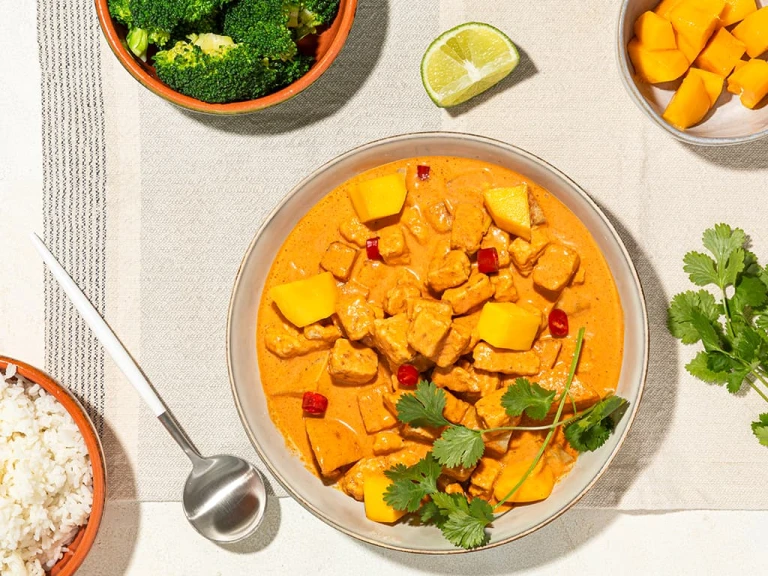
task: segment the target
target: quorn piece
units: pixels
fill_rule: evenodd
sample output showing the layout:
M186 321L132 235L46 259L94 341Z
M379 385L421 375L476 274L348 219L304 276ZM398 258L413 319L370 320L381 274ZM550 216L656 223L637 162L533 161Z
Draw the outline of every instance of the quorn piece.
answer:
M535 285L549 292L556 293L560 291L569 283L579 266L580 260L578 253L572 249L560 244L550 244L539 259L533 271L533 280Z
M346 424L338 420L329 418L305 418L305 425L308 437L316 461L323 476L328 476L341 467L355 462L363 457L363 452L356 432Z
M474 363L477 368L488 371L524 376L533 376L539 372L541 363L539 358L536 353L531 351L525 352L516 352L505 350L495 348L484 342L480 342L475 348L473 352Z
M363 384L374 379L378 372L378 357L375 351L363 345L350 342L346 339L339 339L334 343L329 359L328 370L331 376L346 383L353 384Z
M475 273L467 281L467 282L456 288L445 290L442 296L442 300L449 303L453 309L453 313L457 315L463 314L487 301L493 296L495 289L488 276L479 273Z
M446 254L442 254L435 257L430 263L428 275L428 282L431 288L436 292L442 292L445 290L462 284L469 278L471 266L469 259L463 251L457 250L451 250Z

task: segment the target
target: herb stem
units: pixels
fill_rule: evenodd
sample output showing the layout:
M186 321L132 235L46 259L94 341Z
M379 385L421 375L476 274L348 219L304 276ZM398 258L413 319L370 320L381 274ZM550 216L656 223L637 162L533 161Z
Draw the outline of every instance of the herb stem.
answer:
M482 434L503 431L535 431L548 430L560 426L564 426L590 413L598 405L596 404L580 412L576 412L573 416L563 420L559 420L547 425L535 426L513 426L499 427L481 430L479 430Z
M756 386L755 382L749 380L749 386L756 392L768 403L768 397L761 389ZM758 370L753 368L751 374L757 379L765 386L768 388L768 382L760 374Z
M582 348L585 330L582 326L578 333L575 350L565 387L560 399L558 409L555 416L555 422L559 421L562 414L566 399L575 375ZM545 438L531 465L523 476L508 494L493 507L494 512L501 506L507 502L519 489L533 472L543 455L554 434L556 427L552 427Z
M735 333L733 329L730 308L728 299L726 295L726 291L724 286L721 286L721 291L723 299L724 310L726 318L726 325L729 333L733 339L735 337Z

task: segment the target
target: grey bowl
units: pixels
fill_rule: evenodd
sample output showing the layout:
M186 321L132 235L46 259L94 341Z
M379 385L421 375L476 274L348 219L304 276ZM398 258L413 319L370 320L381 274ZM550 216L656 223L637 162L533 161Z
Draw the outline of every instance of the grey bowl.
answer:
M271 472L291 496L313 514L335 528L360 540L383 547L408 552L446 554L467 552L449 544L436 528L397 524L390 526L367 520L361 503L328 486L308 471L298 457L286 448L285 440L272 422L260 380L256 344L256 325L259 302L271 264L290 231L315 204L333 189L355 175L385 163L418 156L441 155L475 158L512 169L537 182L564 203L588 228L601 250L612 272L623 307L625 328L623 364L616 392L630 401L630 408L605 446L595 452L582 455L569 475L555 487L553 494L545 501L518 508L494 522L489 546L501 545L531 533L563 514L591 488L617 453L633 420L645 382L649 351L647 315L641 285L629 255L620 238L606 217L584 191L565 175L542 160L514 146L477 136L447 133L418 133L389 138L361 146L329 162L296 186L271 213L256 234L244 257L234 284L227 325L227 357L231 386L241 421L256 450Z
M685 131L679 130L669 124L662 118L662 114L680 81L659 86L649 85L634 78L632 65L627 52L627 46L634 34L633 28L635 20L644 12L655 8L661 0L623 0L618 21L616 54L621 79L632 100L649 119L681 141L700 146L724 146L740 144L755 141L768 136L768 105L763 105L760 109L750 110L741 105L738 97L724 90L715 106L700 124ZM758 7L765 6L768 0L757 0Z

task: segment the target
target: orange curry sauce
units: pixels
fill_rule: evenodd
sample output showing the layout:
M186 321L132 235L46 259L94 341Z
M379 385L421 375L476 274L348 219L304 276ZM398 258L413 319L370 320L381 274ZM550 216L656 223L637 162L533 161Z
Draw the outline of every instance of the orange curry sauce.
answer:
M422 281L422 298L440 299L440 295L426 287L429 264L450 239L450 214L463 202L483 209L483 190L492 187L510 187L526 182L538 211L539 230L544 230L551 243L565 246L577 252L581 263L566 288L556 295L544 295L534 287L530 269L522 270L502 254L502 268L510 271L520 304L535 306L543 312L542 326L533 350L542 356L540 372L527 378L546 388L562 390L575 347L575 336L581 326L586 329L583 352L571 392L580 410L615 391L621 369L624 333L622 308L611 273L593 238L577 217L545 189L511 170L476 160L453 157L419 157L384 165L359 175L327 194L297 225L283 245L270 270L258 316L257 343L261 378L272 420L283 433L287 446L301 457L310 471L322 477L306 432L301 396L309 389L327 396L329 403L325 418L338 420L358 438L362 459L323 476L357 499L362 499L361 475L366 469L387 468L397 462L413 464L430 448L432 439L416 430L403 430L393 413L384 426L402 438L402 446L396 452L373 454L374 434L366 431L357 397L377 388L389 393L398 394L398 384L386 359L379 354L378 376L369 383L353 385L332 379L327 369L331 343L307 353L278 356L267 347L268 334L283 331L293 337L304 338L279 312L268 296L270 287L321 273L320 261L331 242L341 242L358 251L350 279L369 288L368 301L383 309L389 292L394 289L405 267ZM347 191L361 181L399 171L405 171L408 194L404 210L399 215L368 224L371 238L379 235L384 227L401 226L406 240L409 264L392 265L368 260L365 248L340 235L340 225L356 217ZM532 458L547 432L517 432L489 440L485 455L501 464ZM546 462L558 478L566 475L576 458L559 431L546 453ZM553 339L546 325L547 314L555 305L567 313L571 331L566 338ZM459 481L470 494L492 499L492 491L473 485L470 470L448 476L442 484ZM470 406L467 426L478 421L472 404L491 390L480 393L449 392ZM484 373L493 388L503 388L518 376L512 374ZM472 352L470 348L456 363L471 371ZM476 322L481 305L463 315L465 324ZM421 180L417 174L417 165L430 166L429 179ZM473 274L477 267L475 256L471 256Z

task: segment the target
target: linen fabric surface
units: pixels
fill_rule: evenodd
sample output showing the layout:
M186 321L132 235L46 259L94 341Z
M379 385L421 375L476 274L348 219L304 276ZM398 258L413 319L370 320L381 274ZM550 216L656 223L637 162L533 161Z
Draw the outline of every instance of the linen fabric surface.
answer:
M203 453L234 453L260 463L241 426L230 393L225 356L225 323L231 287L243 253L263 218L300 179L338 154L372 140L406 132L442 130L471 132L509 142L536 154L569 175L600 204L624 240L641 277L651 317L651 363L645 395L632 431L611 467L579 505L630 510L711 509L767 509L768 457L750 433L749 423L763 407L754 392L735 397L693 379L683 369L694 350L680 346L665 329L666 306L673 293L689 287L680 262L686 250L698 249L704 228L724 219L753 233L754 249L768 261L768 242L761 213L768 172L768 140L743 147L708 149L681 145L644 118L623 90L614 61L617 3L609 1L517 3L513 11L504 3L475 3L452 0L361 0L349 41L334 66L311 88L285 104L245 117L210 117L179 110L145 90L122 69L102 38L91 0L40 1L38 9L43 106L44 239L110 323ZM190 464L103 352L49 275L46 279L46 368L83 399L95 417L105 445L111 499L178 500ZM419 61L430 41L445 29L469 20L489 22L504 30L521 49L522 64L503 84L455 110L439 110L426 96L419 77ZM275 494L286 495L273 479L267 478Z

